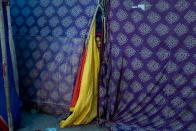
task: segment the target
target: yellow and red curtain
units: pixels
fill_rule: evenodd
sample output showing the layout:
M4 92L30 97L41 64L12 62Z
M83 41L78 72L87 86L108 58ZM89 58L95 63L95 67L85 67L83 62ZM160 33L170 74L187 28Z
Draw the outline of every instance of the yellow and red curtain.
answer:
M61 127L62 128L70 126L85 124L87 124L93 120L97 115L98 93L98 78L100 67L100 58L98 49L95 40L95 32L96 24L95 19L92 28L90 32L90 35L87 47L84 52L81 64L77 82L76 84L72 102L70 110L72 111L72 114L65 120L61 121L60 125Z
M77 81L75 86L73 95L72 100L70 107L70 110L72 113L77 102L79 96L81 84L83 72L86 59L86 49L88 48L85 48L83 54L81 63L78 75Z

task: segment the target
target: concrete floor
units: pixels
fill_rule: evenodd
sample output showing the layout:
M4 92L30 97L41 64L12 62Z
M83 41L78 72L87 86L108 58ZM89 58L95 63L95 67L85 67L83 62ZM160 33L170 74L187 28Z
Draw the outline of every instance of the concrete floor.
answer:
M107 131L107 129L105 128L100 128L95 122L91 124L83 126L69 128L61 129L59 128L60 118L56 116L40 113L38 113L35 111L30 112L22 111L22 119L20 127L17 131Z

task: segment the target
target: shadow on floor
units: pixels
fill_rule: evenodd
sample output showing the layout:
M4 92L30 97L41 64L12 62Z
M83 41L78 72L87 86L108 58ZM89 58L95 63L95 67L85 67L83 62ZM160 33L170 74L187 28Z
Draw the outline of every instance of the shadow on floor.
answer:
M102 128L98 126L95 122L91 124L83 126L75 127L60 129L59 125L60 121L60 118L56 116L41 113L35 112L37 111L25 112L27 111L22 111L22 119L20 127L17 131L107 131L107 129L106 128Z

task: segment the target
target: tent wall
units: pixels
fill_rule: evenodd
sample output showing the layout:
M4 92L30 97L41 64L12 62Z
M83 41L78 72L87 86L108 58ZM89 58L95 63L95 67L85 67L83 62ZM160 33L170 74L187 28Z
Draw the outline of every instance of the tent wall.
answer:
M26 104L36 103L37 106L43 111L59 114L68 111L69 105L71 101L73 89L75 82L81 56L84 46L84 42L89 24L89 22L94 12L96 5L96 0L27 0L13 0L11 3L11 14L16 50L18 65L19 75L20 95Z
M142 128L148 130L156 130L160 131L164 130L185 130L196 131L196 44L196 5L195 0L137 0L108 0L107 34L108 38L105 46L103 62L100 79L99 104L99 114L101 121L105 124L110 126L112 130L141 130L136 128ZM140 8L131 8L138 6L136 5L145 6L144 11Z

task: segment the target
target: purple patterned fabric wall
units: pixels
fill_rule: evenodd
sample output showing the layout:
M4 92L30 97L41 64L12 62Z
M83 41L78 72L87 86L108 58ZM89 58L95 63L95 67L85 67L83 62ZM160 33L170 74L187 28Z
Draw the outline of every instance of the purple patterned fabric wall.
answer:
M20 86L20 95L25 104L31 104L32 102L37 105L40 110L50 113L61 114L69 111L69 107L76 78L81 56L84 46L84 40L86 36L90 20L97 5L96 0L13 0L11 3L11 14L17 58L18 63Z
M185 130L196 131L196 4L195 0L110 0L108 3L108 40L105 47L103 60L106 62L102 66L101 72L99 97L99 110L100 120L110 126L112 130L166 130ZM140 8L131 8L138 5L145 6L145 11Z

